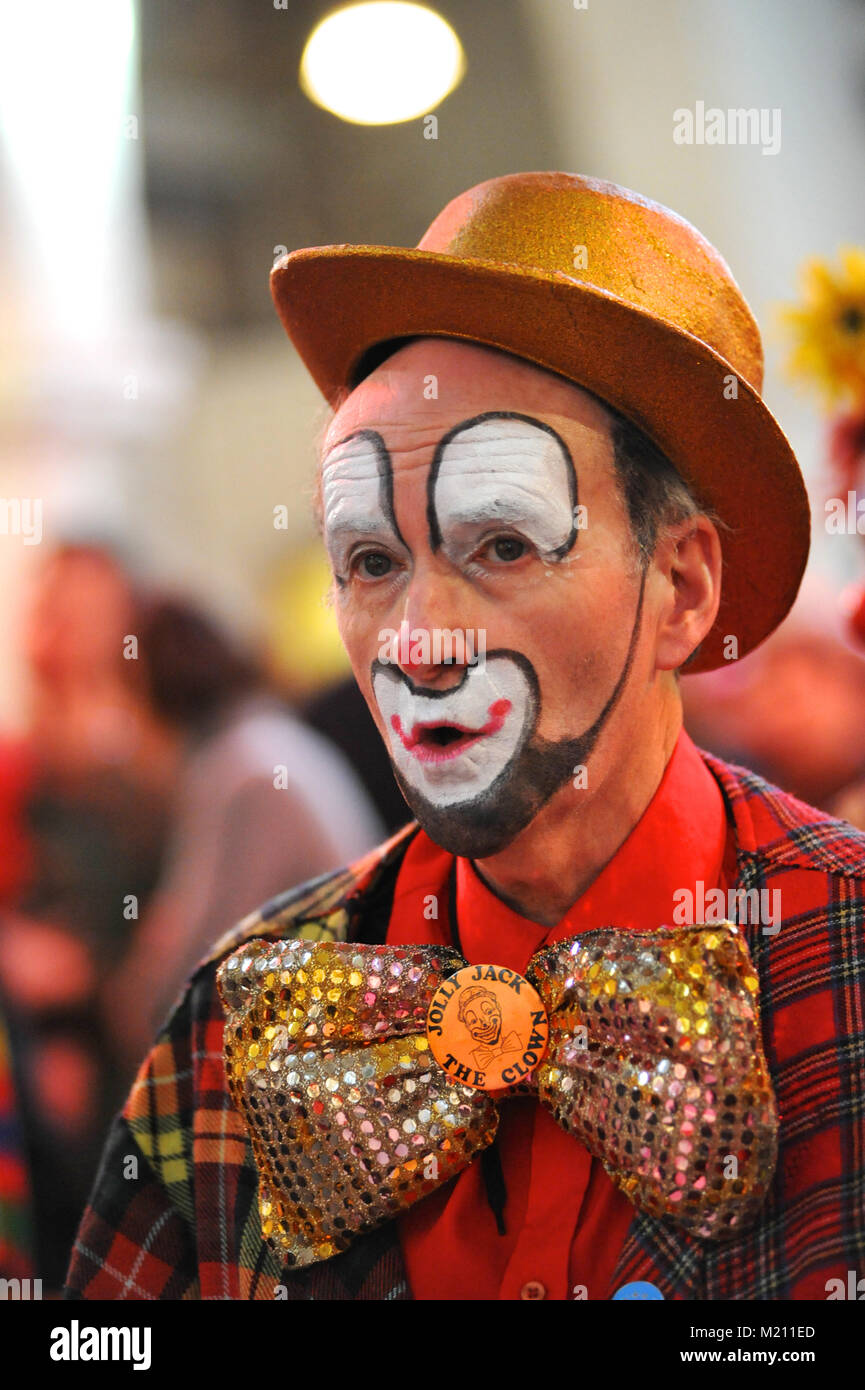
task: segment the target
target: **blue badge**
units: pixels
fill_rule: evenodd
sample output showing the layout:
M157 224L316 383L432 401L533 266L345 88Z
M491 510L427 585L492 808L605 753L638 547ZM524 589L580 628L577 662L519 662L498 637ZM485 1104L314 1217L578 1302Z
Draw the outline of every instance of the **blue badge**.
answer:
M625 1285L613 1294L613 1301L624 1300L659 1300L663 1301L664 1296L660 1290L650 1282L642 1281L637 1281Z

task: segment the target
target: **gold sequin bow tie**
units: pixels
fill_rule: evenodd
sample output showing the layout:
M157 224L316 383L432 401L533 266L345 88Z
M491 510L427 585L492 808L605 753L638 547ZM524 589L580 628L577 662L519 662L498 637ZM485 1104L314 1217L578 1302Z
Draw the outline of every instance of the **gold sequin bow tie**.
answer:
M251 940L221 965L217 980L226 1012L225 1059L231 1093L248 1129L259 1172L259 1202L263 1234L289 1264L310 1265L346 1249L358 1235L396 1217L468 1166L494 1139L499 1119L497 1101L487 1092L456 1083L432 1056L426 1032L428 1008L441 985L467 962L453 949L428 946L400 948L298 940ZM713 1240L734 1235L755 1220L774 1172L777 1149L777 1109L760 1037L757 980L744 939L735 925L638 931L595 929L536 953L525 972L548 1012L550 1046L527 1082L562 1127L581 1141L638 1209L671 1220L692 1235Z

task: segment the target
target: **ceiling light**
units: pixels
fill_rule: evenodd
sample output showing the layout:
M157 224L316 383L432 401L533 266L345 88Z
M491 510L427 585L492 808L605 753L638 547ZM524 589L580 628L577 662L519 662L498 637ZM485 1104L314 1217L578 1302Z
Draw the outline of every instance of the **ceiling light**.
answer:
M403 122L431 112L461 80L466 62L458 37L450 25L428 6L396 0L371 0L342 8L326 17L310 35L301 61L300 78L302 88L312 101L349 122L373 125Z

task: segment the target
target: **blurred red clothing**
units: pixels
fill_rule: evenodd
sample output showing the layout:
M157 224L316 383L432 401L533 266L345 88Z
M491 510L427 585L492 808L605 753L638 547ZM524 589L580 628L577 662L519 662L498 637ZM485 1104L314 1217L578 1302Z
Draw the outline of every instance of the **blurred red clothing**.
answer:
M33 781L34 760L25 740L0 739L0 903L13 902L28 884L33 869L33 853L24 815L25 802Z

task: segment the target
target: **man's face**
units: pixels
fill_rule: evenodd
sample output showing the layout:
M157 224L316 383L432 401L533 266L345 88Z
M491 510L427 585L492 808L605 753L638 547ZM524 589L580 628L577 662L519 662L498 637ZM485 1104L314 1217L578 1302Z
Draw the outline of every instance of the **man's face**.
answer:
M477 996L471 1000L464 1010L465 1025L472 1038L477 1042L490 1046L498 1041L501 1029L502 1015L497 1001L491 993Z
M351 394L332 420L324 442L321 481L324 536L335 580L337 620L354 672L392 758L398 782L420 823L437 843L458 854L480 859L506 848L553 797L576 796L596 744L623 702L632 676L644 614L644 573L637 567L624 507L614 480L609 418L601 406L582 389L522 362L476 345L426 338L398 350ZM444 633L468 635L467 649L447 652ZM388 645L388 633L404 633L401 643ZM486 658L470 663L479 648Z

